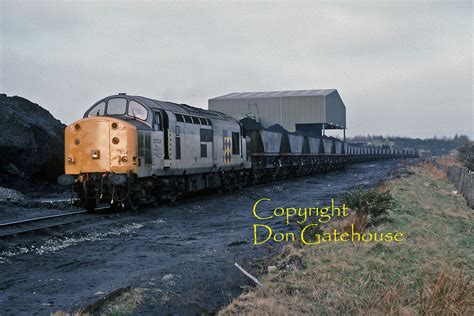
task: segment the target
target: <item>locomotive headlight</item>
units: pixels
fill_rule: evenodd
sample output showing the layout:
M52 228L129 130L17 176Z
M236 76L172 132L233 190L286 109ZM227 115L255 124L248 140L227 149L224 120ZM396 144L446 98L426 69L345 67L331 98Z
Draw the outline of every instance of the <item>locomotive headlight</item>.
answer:
M124 156L121 158L122 162L128 162L128 157L126 156Z
M67 160L67 164L73 164L74 162L74 158L71 156L72 157L68 157Z
M92 159L100 159L100 151L98 150L92 150L92 155L91 153Z

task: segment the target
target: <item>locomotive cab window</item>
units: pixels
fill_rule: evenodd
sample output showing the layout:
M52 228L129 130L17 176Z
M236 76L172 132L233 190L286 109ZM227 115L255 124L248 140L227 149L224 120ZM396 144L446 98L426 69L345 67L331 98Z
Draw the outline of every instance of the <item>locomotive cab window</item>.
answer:
M127 101L125 98L112 98L114 99L109 99L107 105L107 114L110 115L121 115L125 114Z
M100 103L93 107L89 112L87 116L89 117L98 116L104 115L105 111L105 102L100 102Z
M128 111L128 115L141 120L146 120L148 116L148 112L146 108L142 105L139 103L135 101L131 101L129 102Z
M162 124L161 113L159 112L155 112L155 120L154 129L156 130L160 130L161 132L162 128Z
M237 132L232 132L232 153L233 155L237 155L240 154L240 148L239 133Z

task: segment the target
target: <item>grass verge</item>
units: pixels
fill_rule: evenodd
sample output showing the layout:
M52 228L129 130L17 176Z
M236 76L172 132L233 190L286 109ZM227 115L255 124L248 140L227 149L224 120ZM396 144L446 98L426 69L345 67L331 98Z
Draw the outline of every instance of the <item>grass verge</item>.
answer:
M302 264L300 268L290 270L274 269L261 280L265 289L253 289L237 298L221 311L219 315L238 314L354 314L360 315L375 314L421 315L474 315L474 260L473 213L441 172L429 164L412 167L412 176L391 181L383 184L383 190L389 190L395 199L395 207L388 214L391 220L366 229L373 232L402 231L406 238L400 243L330 243L293 249L289 252L300 257Z

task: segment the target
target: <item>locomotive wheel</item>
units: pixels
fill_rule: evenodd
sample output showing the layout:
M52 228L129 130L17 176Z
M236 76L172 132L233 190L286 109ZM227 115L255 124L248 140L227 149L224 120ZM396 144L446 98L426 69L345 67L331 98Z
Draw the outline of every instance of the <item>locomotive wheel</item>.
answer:
M126 201L126 208L131 209L129 210L137 211L141 205L140 192L135 192L132 194L130 194Z
M140 204L140 200L138 199L133 198L129 198L127 201L127 205L131 210L136 211L139 209Z

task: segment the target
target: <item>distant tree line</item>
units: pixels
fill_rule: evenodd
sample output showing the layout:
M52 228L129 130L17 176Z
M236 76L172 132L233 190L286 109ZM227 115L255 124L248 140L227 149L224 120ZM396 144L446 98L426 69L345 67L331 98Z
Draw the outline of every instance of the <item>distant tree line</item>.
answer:
M413 148L418 150L422 149L431 151L432 155L448 155L451 151L471 143L467 135L456 135L452 138L445 137L441 138L434 137L425 139L394 136L370 135L358 135L348 139L348 142L373 144L379 146L392 146L398 148Z

